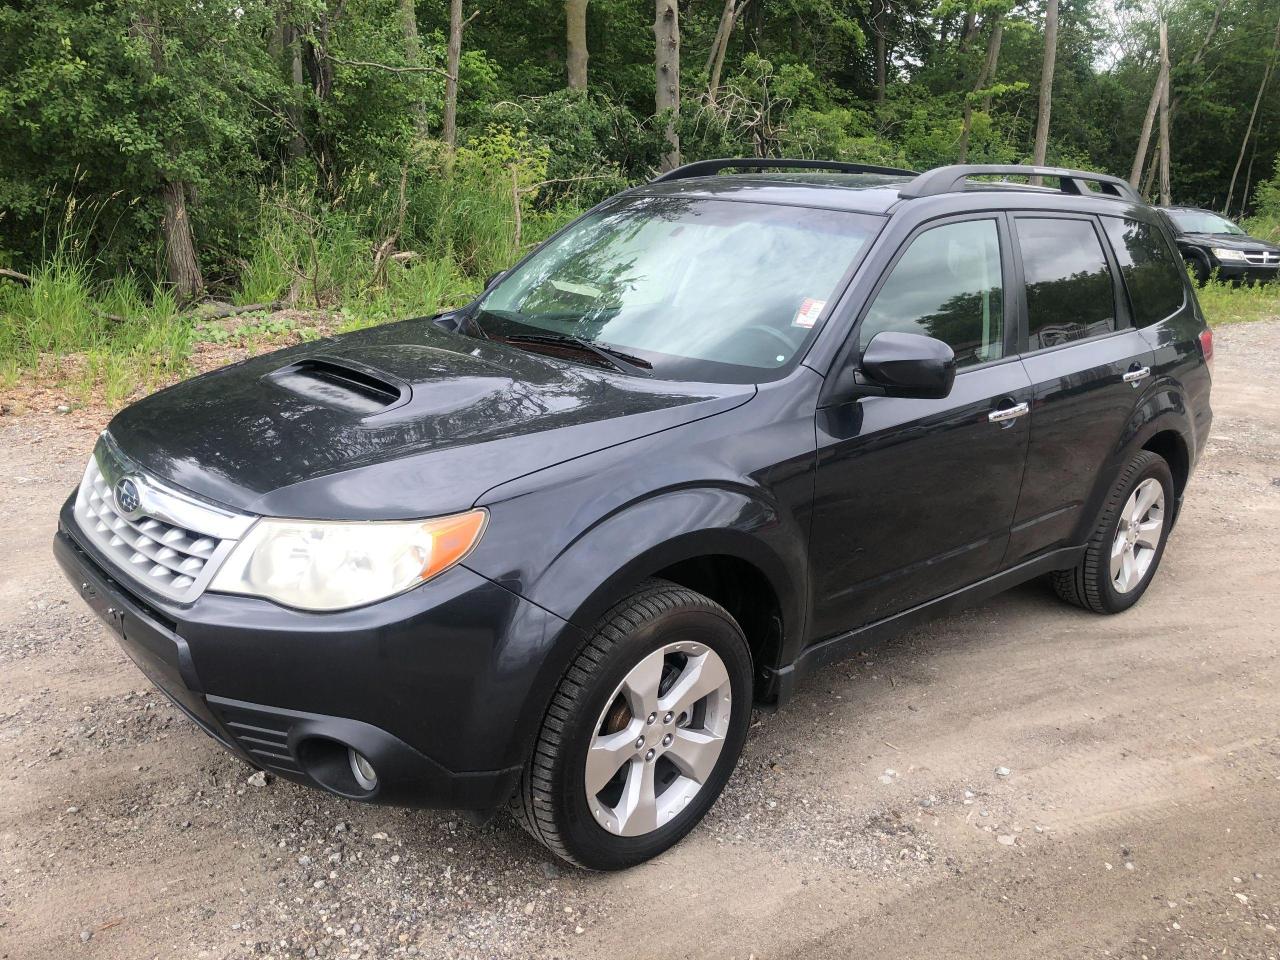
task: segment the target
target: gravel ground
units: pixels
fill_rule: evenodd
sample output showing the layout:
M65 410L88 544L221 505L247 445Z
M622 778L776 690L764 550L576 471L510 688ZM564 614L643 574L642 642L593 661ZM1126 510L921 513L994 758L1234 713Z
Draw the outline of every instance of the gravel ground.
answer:
M1156 582L1134 612L1103 619L1060 605L1041 584L1030 584L813 676L786 710L757 716L740 769L703 826L660 860L620 875L591 875L559 866L504 815L480 828L450 814L353 805L270 778L261 786L154 692L63 581L48 551L58 505L78 479L103 415L92 410L0 416L0 691L0 958L479 957L1056 957L1280 957L1280 630L1280 321L1227 328L1218 335L1215 433Z

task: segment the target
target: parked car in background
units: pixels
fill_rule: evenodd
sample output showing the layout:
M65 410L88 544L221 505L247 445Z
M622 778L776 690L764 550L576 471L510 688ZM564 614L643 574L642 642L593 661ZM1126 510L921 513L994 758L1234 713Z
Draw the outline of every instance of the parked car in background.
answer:
M1065 601L1102 615L1130 609L1151 584L1209 430L1212 336L1161 217L1116 177L1049 168L957 165L923 173L818 161L728 160L693 163L605 202L548 240L460 310L319 340L220 369L145 398L113 418L61 514L54 550L65 572L143 671L210 735L254 767L352 800L482 810L505 806L554 854L592 869L626 868L661 853L694 828L736 768L754 706L783 704L810 672L922 620L1043 575ZM1057 188L982 180L994 176L1055 179Z
M1199 284L1204 285L1215 273L1219 280L1234 282L1268 282L1274 280L1280 270L1280 246L1251 236L1236 223L1212 211L1192 207L1172 206L1160 208L1172 229L1178 249L1193 272Z

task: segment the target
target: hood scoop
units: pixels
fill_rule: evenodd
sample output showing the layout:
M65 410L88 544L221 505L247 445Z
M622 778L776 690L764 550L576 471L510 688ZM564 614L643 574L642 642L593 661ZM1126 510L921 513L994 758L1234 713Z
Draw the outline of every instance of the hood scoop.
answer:
M349 360L324 357L310 357L268 373L265 378L280 387L316 404L346 411L364 417L382 413L404 404L412 392L407 384L373 368Z

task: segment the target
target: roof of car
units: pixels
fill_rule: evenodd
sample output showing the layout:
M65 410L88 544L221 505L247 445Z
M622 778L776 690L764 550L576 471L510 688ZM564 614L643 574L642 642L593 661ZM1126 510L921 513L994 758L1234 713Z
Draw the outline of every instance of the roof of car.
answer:
M937 168L921 174L901 169L826 161L747 158L700 161L677 168L627 193L631 195L695 197L793 205L884 215L903 201L967 192L1031 194L1083 200L1091 198L1143 204L1135 189L1117 177L1069 169L1015 165L955 165ZM730 174L723 172L736 167L750 172ZM1055 187L1041 185L1045 178L1059 184ZM1029 182L1008 181L1010 175Z
M808 171L783 173L750 173L697 177L645 184L630 192L646 195L694 197L772 202L878 214L883 214L900 199L900 188L911 180L910 175L850 174Z

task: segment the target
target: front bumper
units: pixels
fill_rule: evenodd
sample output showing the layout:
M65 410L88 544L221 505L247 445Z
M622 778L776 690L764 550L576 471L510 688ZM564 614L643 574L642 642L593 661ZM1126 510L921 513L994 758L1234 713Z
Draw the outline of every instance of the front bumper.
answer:
M1274 281L1280 272L1280 265L1273 266L1269 265L1265 266L1245 263L1218 264L1215 269L1218 279L1225 282L1238 283L1266 283Z
M488 810L504 803L514 789L542 711L539 665L543 654L563 642L578 643L576 628L460 566L414 590L370 607L333 614L304 613L252 598L207 594L185 607L142 595L80 539L68 505L54 539L54 553L65 574L144 674L204 731L244 761L288 779L354 799L420 807ZM373 790L363 789L349 770L348 746L370 759L379 776Z

